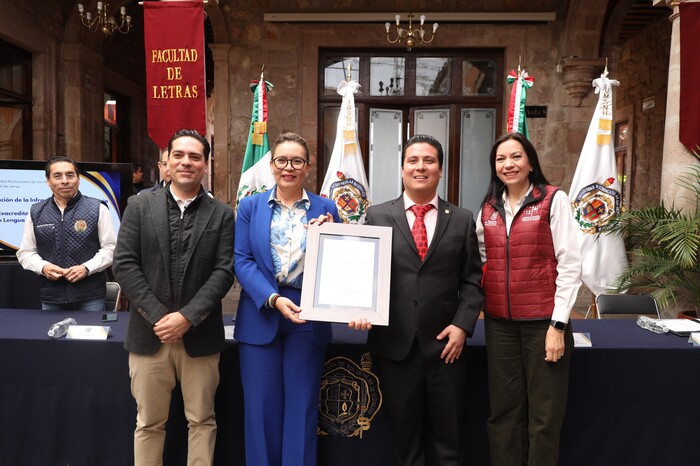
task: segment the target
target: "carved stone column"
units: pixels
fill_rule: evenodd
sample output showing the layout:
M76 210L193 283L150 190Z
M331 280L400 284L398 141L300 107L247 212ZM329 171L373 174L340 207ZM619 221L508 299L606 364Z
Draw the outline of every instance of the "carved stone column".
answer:
M580 106L583 100L592 90L592 81L598 77L604 69L605 65L605 60L600 58L588 58L568 57L561 60L562 72L562 82L573 102L576 107Z
M65 77L64 102L65 151L68 156L77 161L102 161L104 152L103 125L104 90L102 76L103 56L80 44L62 44L61 49L61 56L63 63L63 73Z
M680 118L679 114L680 102L680 25L679 2L674 0L654 0L654 6L665 6L673 10L670 19L672 23L672 33L668 74L667 99L663 151L662 174L661 178L660 195L661 200L668 206L674 205L687 211L691 211L695 208L684 189L676 184L676 178L686 171L687 167L693 163L695 159L679 141L679 134ZM687 0L688 4L699 0Z
M231 173L231 155L229 151L229 101L230 87L229 78L230 74L229 65L230 44L210 44L209 47L212 52L214 64L214 79L215 87L212 97L214 101L212 110L213 132L213 168L214 176L212 180L216 197L223 202L230 204L233 199L235 190L232 186Z

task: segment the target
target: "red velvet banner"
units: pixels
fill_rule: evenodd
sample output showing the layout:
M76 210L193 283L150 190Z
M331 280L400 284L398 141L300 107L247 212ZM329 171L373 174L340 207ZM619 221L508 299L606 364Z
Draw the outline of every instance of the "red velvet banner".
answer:
M143 2L146 64L147 110L148 134L157 145L162 148L166 147L169 140L176 131L183 128L194 129L205 135L206 127L205 53L204 48L204 14L203 3L199 1L168 1L164 2Z
M680 142L689 150L698 152L700 145L700 85L697 80L700 75L700 47L698 47L698 32L700 32L700 3L680 3L680 101L679 116L680 121L679 136Z

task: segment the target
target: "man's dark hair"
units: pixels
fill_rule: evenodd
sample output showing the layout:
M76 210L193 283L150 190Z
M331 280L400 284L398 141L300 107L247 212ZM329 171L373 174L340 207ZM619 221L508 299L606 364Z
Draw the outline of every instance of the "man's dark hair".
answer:
M55 155L48 159L45 165L45 175L47 180L49 179L51 170L51 166L56 163L64 162L72 164L77 175L81 174L80 173L79 169L76 162L66 156L60 155Z
M439 168L441 169L443 164L443 150L441 145L439 141L435 138L429 135L423 134L417 134L410 138L405 144L403 149L401 165L402 167L404 162L407 150L411 145L419 143L426 143L434 147L437 152Z
M205 161L208 161L210 152L210 146L207 140L195 130L189 129L180 129L172 136L168 144L168 153L172 152L172 145L175 140L182 137L191 137L199 141L203 146L203 153Z

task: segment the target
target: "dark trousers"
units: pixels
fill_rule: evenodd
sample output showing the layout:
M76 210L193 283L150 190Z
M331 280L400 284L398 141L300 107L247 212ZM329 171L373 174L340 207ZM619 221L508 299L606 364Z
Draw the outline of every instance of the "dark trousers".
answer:
M268 345L239 344L241 379L243 385L246 459L247 464L253 466L315 466L317 462L317 428L319 393L326 352L326 344L319 345L314 340L310 322L299 326L280 316L280 326L277 337Z
M570 358L573 351L573 336L570 324L565 331L565 345L564 356L556 363L545 361L545 337L549 327L549 321L516 321L496 319L486 316L485 321L491 414L487 426L492 466L553 466L557 464L560 434L567 403Z
M423 436L426 421L432 425L432 440L436 458L436 464L440 466L459 466L463 455L461 445L464 433L464 397L466 385L466 359L463 353L460 359L451 364L447 364L436 355L426 356L422 354L415 339L413 345L407 357L401 361L394 361L378 357L381 389L383 393L383 403L388 407L392 426L396 464L402 466L425 466L425 440Z

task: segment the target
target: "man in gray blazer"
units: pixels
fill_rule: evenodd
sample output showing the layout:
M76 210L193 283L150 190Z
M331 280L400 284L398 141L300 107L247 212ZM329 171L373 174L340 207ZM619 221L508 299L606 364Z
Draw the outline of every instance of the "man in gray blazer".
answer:
M464 401L467 376L464 358L460 359L467 336L472 335L483 301L483 294L480 287L482 273L474 220L471 212L451 204L438 197L437 189L442 173L443 153L441 145L434 137L416 134L404 146L401 172L405 192L399 198L368 209L367 224L393 227L389 326L373 328L364 320L349 323L350 327L369 330L368 346L377 360L384 402L388 406L393 428L396 464L404 466L422 466L426 464L424 448L424 414L428 415L436 461L439 466L459 466L462 460Z
M208 196L201 183L206 172L210 149L208 142L195 130L180 130L170 139L168 165L172 180L169 187L132 197L122 220L113 262L113 273L131 302L131 311L125 348L128 352L132 393L137 403L137 421L134 436L134 455L136 465L161 465L171 393L178 380L181 385L189 429L188 464L212 464L216 434L214 398L219 381L219 354L225 347L221 300L233 284L233 268L234 215L232 208Z

